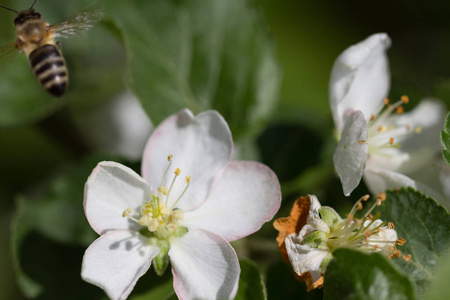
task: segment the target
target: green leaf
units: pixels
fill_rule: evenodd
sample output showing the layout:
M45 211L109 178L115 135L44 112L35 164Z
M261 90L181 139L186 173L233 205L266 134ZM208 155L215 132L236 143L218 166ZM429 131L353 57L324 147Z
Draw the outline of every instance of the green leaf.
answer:
M105 156L97 155L90 158L68 170L68 173L62 175L56 178L51 184L48 191L37 199L32 199L22 196L18 197L17 202L17 210L12 223L11 247L12 251L13 263L16 270L18 283L23 292L29 297L35 297L44 291L42 285L37 283L35 280L40 278L31 279L24 269L21 253L28 250L24 244L30 235L38 233L44 237L56 242L74 245L82 245L84 248L98 236L90 227L84 214L83 207L83 195L84 185L89 175L99 161L105 160Z
M409 274L415 283L418 294L422 294L431 280L439 268L441 257L448 249L450 245L450 216L444 207L440 205L433 199L411 188L403 188L397 191L388 191L386 201L378 208L381 213L381 220L393 223L397 232L398 236L406 240L406 244L397 247L403 255L411 254L411 260L407 262L401 258L392 260L406 273Z
M133 90L140 100L144 109L150 117L153 123L157 124L169 115L177 112L186 107L197 113L207 109L216 109L225 117L235 135L254 133L271 112L277 99L280 76L280 71L274 55L274 48L263 27L260 18L245 0L222 0L212 1L204 0L172 1L162 0L150 1L134 0L130 1L110 0L106 8L106 15L115 24L122 34L129 65L129 81Z
M241 272L239 282L239 288L236 295L235 300L254 300L267 299L266 289L261 274L258 269L256 265L252 262L248 260L240 260Z
M384 299L388 300L393 299L415 299L414 290L414 286L408 277L400 271L388 261L386 257L378 253L366 254L355 250L345 249L339 249L333 252L334 258L329 264L325 272L324 285L324 299L373 299L379 300Z
M448 254L442 260L440 264L442 269L436 274L436 280L432 284L430 288L424 296L425 300L447 299L450 294L450 286L448 280L450 277L450 253L446 253Z
M445 122L444 130L441 131L441 142L444 149L443 150L443 156L447 163L450 164L450 111L447 115Z

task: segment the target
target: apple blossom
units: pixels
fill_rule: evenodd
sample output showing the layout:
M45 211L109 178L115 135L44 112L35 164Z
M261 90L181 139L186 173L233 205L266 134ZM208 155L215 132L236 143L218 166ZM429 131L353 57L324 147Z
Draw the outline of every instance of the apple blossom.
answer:
M385 194L379 194L376 201L360 219L355 218L355 213L363 208L362 202L370 199L367 195L358 200L346 218L342 219L332 207L321 206L316 196L310 195L298 199L294 205L290 217L276 220L274 224L275 228L280 231L278 242L281 251L286 261L286 257L300 281L305 281L309 290L323 286L323 275L334 250L338 248L352 248L367 252L380 252L391 258L400 256L400 251L396 249L395 244L405 244L404 240L398 238L392 223L388 224L370 214L374 208L385 200ZM409 260L409 255L403 258Z
M439 191L443 190L439 178L439 173L435 160L440 149L439 132L446 114L445 105L436 99L424 99L412 112L404 113L404 106L410 99L403 95L399 101L392 103L386 98L390 83L390 75L386 51L392 42L386 33L378 33L370 36L363 41L346 49L335 61L330 80L330 102L336 129L336 134L339 141L333 157L335 168L341 180L344 194L348 196L359 184L363 175L368 188L374 194L383 192L388 188L396 188L404 186L411 186L439 199L444 198Z
M99 162L86 183L84 205L86 216L91 226L101 236L86 249L81 270L83 279L104 289L110 299L125 299L129 295L138 279L148 270L152 261L157 274L163 273L170 260L174 281L174 289L179 299L231 299L237 292L240 269L237 256L230 242L246 236L258 230L264 222L269 221L279 208L281 199L280 186L275 174L266 166L257 162L243 161L230 161L233 148L231 133L226 122L217 111L204 112L195 117L189 110L183 110L163 121L152 134L144 151L141 177L129 168L114 162Z

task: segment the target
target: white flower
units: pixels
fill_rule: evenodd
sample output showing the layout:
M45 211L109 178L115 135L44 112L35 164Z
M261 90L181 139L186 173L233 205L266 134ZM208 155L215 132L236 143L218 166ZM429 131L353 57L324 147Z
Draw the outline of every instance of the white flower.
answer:
M384 191L388 188L396 188L404 186L411 186L437 198L443 198L431 184L440 182L437 168L434 161L441 148L439 142L439 131L444 121L446 110L444 104L435 99L425 99L411 112L403 114L403 106L410 101L405 95L397 102L392 104L385 98L389 92L390 75L386 51L392 43L386 33L378 33L361 42L346 49L337 59L333 67L330 82L330 102L339 142L333 158L334 164L343 186L344 195L349 195L358 185L364 175L368 188L375 194ZM424 169L429 169L430 173L424 176ZM437 190L443 190L441 185Z
M170 261L174 278L174 289L179 299L229 299L235 297L240 271L237 255L229 243L257 231L263 223L270 220L279 208L281 199L280 186L275 174L267 167L257 162L241 161L230 161L233 147L232 137L227 124L220 114L214 111L207 111L194 117L187 109L165 120L154 132L148 142L144 152L142 167L143 178L127 167L114 162L101 162L93 171L86 184L84 205L87 218L93 229L101 235L86 251L83 259L82 278L104 289L111 299L126 299L137 281L150 267L152 260L156 271L161 274Z
M285 241L288 258L295 272L298 276L304 276L307 272L312 276L312 282L308 283L310 289L313 283L320 279L324 273L329 261L332 257L332 251L338 248L352 248L367 252L380 252L386 254L389 258L394 257L399 258L400 252L395 248L395 243L403 244L406 241L397 238L397 234L392 225L387 226L382 220L373 218L370 213L376 206L381 204L382 198L377 199L376 203L369 209L361 219L356 219L354 216L355 212L362 209L362 201L366 201L369 197L363 197L356 203L346 219L342 219L332 207L321 206L316 196L312 195L308 195L310 206L306 224L301 229L299 233L293 233L286 237ZM409 259L407 255L404 259Z

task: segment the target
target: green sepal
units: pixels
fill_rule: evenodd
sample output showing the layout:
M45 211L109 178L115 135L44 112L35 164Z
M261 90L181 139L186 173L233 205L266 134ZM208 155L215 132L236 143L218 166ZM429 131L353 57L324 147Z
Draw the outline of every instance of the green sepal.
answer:
M323 273L325 272L326 268L333 257L331 252L327 254L327 255L322 261L319 268L322 272Z
M319 213L320 211L321 217L322 219L325 223L330 229L334 229L340 225L342 221L342 219L339 215L333 208L327 206L323 206L318 209Z
M312 248L318 248L322 246L326 246L326 242L328 239L327 235L325 232L321 231L316 231L307 236L302 240L302 244L306 244L310 246Z
M169 241L165 240L159 240L156 242L156 246L160 248L160 251L158 255L153 259L153 263L155 271L159 276L162 276L167 268L169 264L169 260L168 253L170 249L170 245Z
M185 235L188 231L187 227L181 226L178 227L174 230L173 235L174 236L179 238Z

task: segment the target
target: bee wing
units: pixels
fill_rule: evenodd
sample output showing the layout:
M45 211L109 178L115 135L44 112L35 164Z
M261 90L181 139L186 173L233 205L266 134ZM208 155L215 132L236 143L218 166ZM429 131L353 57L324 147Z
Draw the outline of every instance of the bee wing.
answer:
M14 41L14 42L4 45L0 47L0 60L2 61L8 57L11 58L12 56L13 55L18 53L19 52L17 46L16 48L17 42L18 41Z
M91 10L81 11L68 20L61 23L55 24L50 26L50 30L53 31L55 37L68 37L80 35L83 32L91 28L103 17L103 13L101 9L95 9Z

